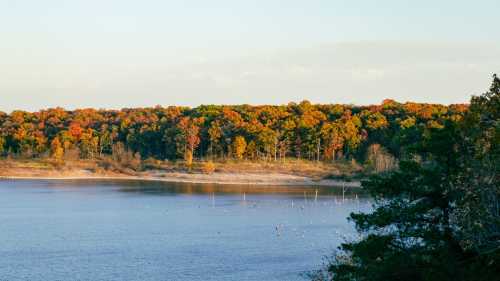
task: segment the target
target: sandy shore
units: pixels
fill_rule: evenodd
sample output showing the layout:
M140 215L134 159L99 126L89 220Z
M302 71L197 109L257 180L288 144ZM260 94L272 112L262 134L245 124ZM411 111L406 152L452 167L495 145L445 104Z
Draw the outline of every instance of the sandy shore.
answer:
M277 173L260 174L262 173L226 173L218 172L211 174L179 172L148 171L136 176L124 175L120 174L106 175L97 174L84 170L64 172L51 171L37 172L21 172L5 173L5 171L0 173L0 179L35 179L58 180L85 179L133 180L154 181L172 182L195 183L229 184L236 185L257 185L288 186L331 186L360 187L360 182L355 181L351 182L346 182L335 180L316 180L306 177Z

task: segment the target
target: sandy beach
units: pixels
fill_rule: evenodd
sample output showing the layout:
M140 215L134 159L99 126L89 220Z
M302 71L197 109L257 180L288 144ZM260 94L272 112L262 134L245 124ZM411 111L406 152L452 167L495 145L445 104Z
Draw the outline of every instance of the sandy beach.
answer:
M137 175L130 175L114 173L106 174L93 173L87 170L58 171L56 170L39 170L33 169L29 170L21 169L9 169L0 171L0 179L33 179L60 180L83 179L137 180L148 181L180 182L191 183L204 183L221 184L244 185L303 186L332 186L359 187L361 186L359 181L344 182L344 181L325 179L317 180L307 177L278 173L269 173L265 174L259 173L236 173L216 172L211 174L180 172L150 171L143 172Z

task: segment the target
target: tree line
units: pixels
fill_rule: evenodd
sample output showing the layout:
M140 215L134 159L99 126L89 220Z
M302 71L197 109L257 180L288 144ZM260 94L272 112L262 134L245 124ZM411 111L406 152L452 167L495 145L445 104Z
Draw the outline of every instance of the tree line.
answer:
M143 108L126 108L118 110L81 109L70 111L59 108L30 112L16 110L9 114L0 112L0 155L32 158L43 157L63 158L66 154L85 159L90 159L112 154L114 149L123 149L143 158L167 159L171 160L182 159L191 164L193 158L216 159L228 158L276 161L284 161L289 157L319 161L335 161L341 159L367 160L366 153L371 149L382 148L398 159L405 158L407 145L418 142L434 128L441 128L449 120L460 120L468 106L463 104L449 105L414 103L401 103L391 100L384 100L380 105L360 106L337 104L312 104L307 101L276 106L272 105L253 106L249 105L204 105L194 108L176 106Z

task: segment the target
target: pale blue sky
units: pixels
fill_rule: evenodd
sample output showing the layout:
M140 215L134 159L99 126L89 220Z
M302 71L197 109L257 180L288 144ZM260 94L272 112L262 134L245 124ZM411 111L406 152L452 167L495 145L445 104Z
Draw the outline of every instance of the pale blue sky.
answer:
M197 0L170 1L92 0L0 0L0 110L26 109L31 110L56 106L71 108L82 107L117 108L126 106L185 105L195 106L204 103L225 103L278 104L307 99L314 102L367 104L378 103L385 98L445 103L466 102L472 93L481 93L487 88L492 72L500 72L500 30L498 22L499 1L490 0L460 1L437 0L429 1L380 0L376 1L298 0Z

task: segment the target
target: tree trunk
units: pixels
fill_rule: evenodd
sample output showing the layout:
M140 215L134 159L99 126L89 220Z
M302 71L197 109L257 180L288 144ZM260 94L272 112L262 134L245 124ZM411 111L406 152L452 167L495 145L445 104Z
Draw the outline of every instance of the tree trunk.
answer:
M277 161L277 146L278 142L276 138L274 144L274 161Z
M320 153L321 139L318 139L317 144L317 162L321 161L320 160Z

